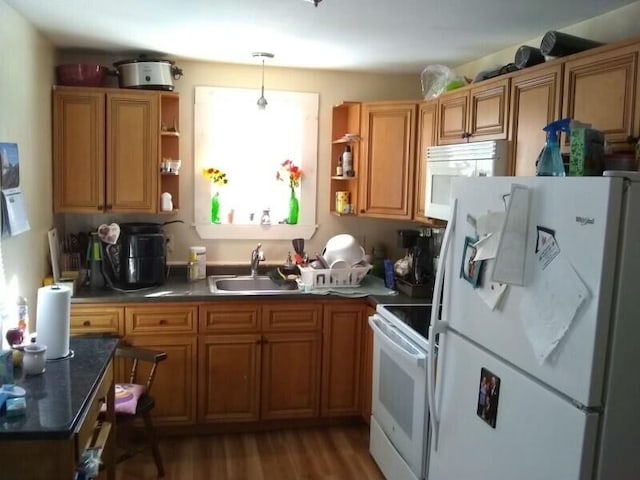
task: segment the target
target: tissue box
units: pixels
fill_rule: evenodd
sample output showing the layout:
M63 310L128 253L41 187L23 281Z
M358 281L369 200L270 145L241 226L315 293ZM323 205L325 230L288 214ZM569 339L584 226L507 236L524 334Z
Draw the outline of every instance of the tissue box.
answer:
M570 134L570 148L569 171L569 176L601 176L604 169L604 132L590 128L572 128Z
M0 353L0 385L7 384L14 384L13 365L13 354L12 350L2 350Z

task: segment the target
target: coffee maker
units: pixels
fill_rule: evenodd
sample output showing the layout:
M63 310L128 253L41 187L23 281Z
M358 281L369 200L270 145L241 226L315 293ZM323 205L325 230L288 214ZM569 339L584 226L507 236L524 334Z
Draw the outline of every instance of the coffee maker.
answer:
M406 268L402 270L403 275L398 275L398 269L396 269L396 283L399 290L404 293L412 297L430 298L432 294L434 275L434 237L430 228L425 228L418 230L398 230L398 246L405 249L406 253L404 261L408 264Z
M166 272L166 238L162 230L161 225L140 223L120 224L121 234L117 243L106 247L106 264L105 279L110 286L123 289L134 289L160 285L164 283Z

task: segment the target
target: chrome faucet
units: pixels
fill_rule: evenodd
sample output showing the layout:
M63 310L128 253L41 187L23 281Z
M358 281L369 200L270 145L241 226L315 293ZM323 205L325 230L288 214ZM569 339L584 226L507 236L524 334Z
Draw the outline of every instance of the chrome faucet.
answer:
M258 268L260 261L265 261L265 256L263 251L261 250L262 244L258 243L256 248L251 252L251 276L255 278L258 274Z

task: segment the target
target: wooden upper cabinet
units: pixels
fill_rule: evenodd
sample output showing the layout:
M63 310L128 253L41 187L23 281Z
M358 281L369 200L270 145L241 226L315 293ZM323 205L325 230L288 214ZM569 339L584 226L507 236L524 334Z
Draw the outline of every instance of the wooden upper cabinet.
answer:
M157 94L129 93L107 93L107 141L106 210L113 212L156 212L157 206L159 176L158 145L159 132L158 117L158 98Z
M437 140L439 145L448 144L462 143L467 141L467 126L469 95L468 90L458 92L454 91L439 98L438 113L439 117L438 138Z
M638 58L640 51L640 44L637 43L566 61L564 67L563 117L570 117L576 120L592 124L593 128L604 131L607 142L616 149L628 149L627 136L638 136L640 128L640 110L638 106L637 97L640 90L640 75Z
M345 138L346 134L360 135L361 104L357 102L344 102L332 108L332 140L331 147L329 212L336 215L351 215L357 213L358 188L360 145L360 138ZM343 168L343 175L337 176L337 167L341 162L344 151L347 146L351 147L353 175L349 177ZM336 211L336 192L348 192L351 206L349 211Z
M418 144L417 153L415 161L413 219L422 222L431 222L425 215L426 189L427 184L426 169L427 148L434 145L436 141L437 127L437 100L432 100L421 103L419 107L418 118Z
M438 145L479 141L507 139L509 96L509 78L502 79L483 82L477 86L465 87L464 90L451 92L444 95L438 100Z
M160 177L159 166L159 92L129 91L125 90L69 87L56 86L53 93L54 191L54 213L157 213Z
M536 170L536 161L545 143L546 135L542 128L551 122L560 118L561 102L562 70L562 64L556 64L550 67L536 68L530 72L517 75L512 78L511 83L510 131L509 140L511 139L513 158L511 174L522 176L535 176Z
M54 211L60 213L72 212L83 213L96 213L104 210L105 200L105 105L103 93L87 90L65 89L54 91L53 103L54 183Z
M362 131L360 167L360 184L359 215L384 218L410 219L412 215L413 199L413 184L417 106L417 102L378 102L362 104Z

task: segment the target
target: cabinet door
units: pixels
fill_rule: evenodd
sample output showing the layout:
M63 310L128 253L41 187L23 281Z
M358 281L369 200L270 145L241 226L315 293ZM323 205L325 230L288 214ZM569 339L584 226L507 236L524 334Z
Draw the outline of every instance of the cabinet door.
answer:
M640 86L639 58L640 44L636 44L566 62L564 69L564 94L563 117L570 117L576 120L592 124L593 128L604 131L607 142L616 149L628 149L627 136L638 136L640 119L637 97Z
M363 104L362 141L363 151L360 168L360 191L359 214L367 216L385 218L410 219L412 214L416 117L417 105L412 103Z
M429 221L425 213L426 192L427 184L426 169L427 163L427 147L435 145L436 139L437 117L437 100L420 103L418 119L418 152L415 161L415 182L413 216L414 220L424 222Z
M560 118L562 74L562 64L515 76L511 80L510 137L512 148L513 167L510 173L521 176L535 176L536 170L536 160L545 143L546 135L542 128L550 122Z
M159 171L158 148L159 129L158 120L158 95L153 93L123 93L107 93L107 155L106 210L114 213L143 212L156 213L158 198Z
M264 335L262 347L263 353L262 360L261 419L276 419L309 418L318 416L319 410L321 341L319 332L299 332L295 333L273 333Z
M100 213L104 208L105 174L105 101L103 92L88 92L84 89L54 90L53 97L53 167L54 213Z
M366 423L369 423L372 411L372 388L373 366L373 332L368 323L368 317L372 316L375 312L375 308L367 307L366 314L363 319L362 362L361 414Z
M259 417L259 394L260 351L261 336L257 334L238 334L234 335L208 335L199 339L198 384L198 423L257 421Z
M360 387L362 324L365 306L360 302L327 302L324 308L322 372L322 393L321 416L327 416L358 415L360 411Z
M466 140L469 96L468 89L462 90L464 91L448 93L439 98L438 103L438 145L464 143Z
M507 135L509 96L509 78L496 81L492 81L477 87L471 88L469 92L469 114L466 132L470 142L477 141L506 139Z
M155 379L151 392L155 400L155 406L153 410L154 424L159 425L191 425L196 423L196 372L197 364L196 349L197 343L195 335L161 334L163 335L130 335L126 337L126 342L135 346L163 351L167 353L167 358L158 365ZM141 362L139 369L140 378L137 382L143 382L149 373Z

